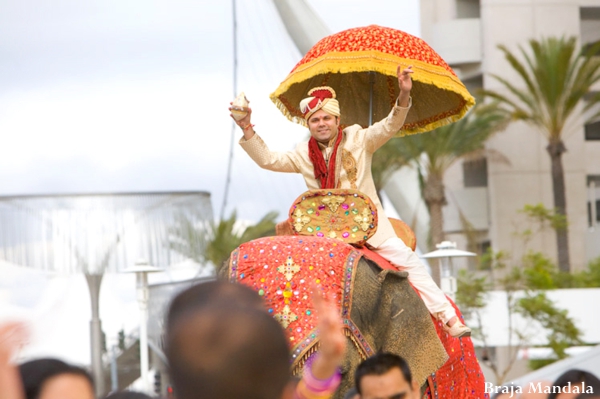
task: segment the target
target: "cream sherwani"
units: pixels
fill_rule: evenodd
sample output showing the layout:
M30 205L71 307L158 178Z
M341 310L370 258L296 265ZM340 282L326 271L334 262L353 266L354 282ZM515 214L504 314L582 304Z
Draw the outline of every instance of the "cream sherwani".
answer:
M338 149L336 163L337 188L355 188L366 194L376 206L378 214L378 225L376 233L367 241L371 246L376 247L395 234L391 224L387 218L377 194L371 171L371 165L373 153L397 133L401 129L410 107L395 106L386 118L364 129L357 124L344 129L345 136ZM260 167L278 172L301 173L304 179L308 189L319 189L320 185L314 176L313 165L309 157L308 142L300 143L293 151L285 152L271 152L263 141L258 135L254 134L251 139L246 140L242 137L240 145ZM331 148L326 148L322 146L323 156L328 159Z
M442 292L433 281L418 257L397 237L384 211L376 191L371 171L372 155L401 129L413 100L407 107L395 106L386 118L365 129L358 125L350 126L343 130L344 135L336 156L336 183L338 188L350 188L357 189L366 194L376 206L378 215L378 226L376 232L367 242L380 254L400 269L409 272L409 280L419 290L426 305L433 315L440 315L444 323L456 314ZM315 179L313 164L309 157L308 142L300 143L293 151L283 152L272 152L256 133L247 141L243 136L239 143L242 147L261 168L280 172L301 173L309 189L320 189L320 183ZM320 145L325 159L328 159L332 148Z

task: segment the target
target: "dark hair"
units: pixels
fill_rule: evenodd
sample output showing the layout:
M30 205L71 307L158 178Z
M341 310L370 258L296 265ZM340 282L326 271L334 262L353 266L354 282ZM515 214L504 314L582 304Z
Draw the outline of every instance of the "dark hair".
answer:
M50 379L59 375L68 374L84 377L90 384L93 392L94 386L92 377L84 368L70 364L54 358L43 358L29 361L19 365L19 370L25 393L27 399L37 399L41 392L45 383Z
M190 287L181 292L172 299L167 313L165 326L166 324L167 332L177 318L184 317L189 312L193 312L199 308L206 305L220 303L259 309L264 309L264 303L262 299L255 291L248 287L237 283L230 283L226 281L218 280L196 284Z
M118 391L120 392L115 392L111 393L104 398L106 399L153 399L155 398L144 393L135 391Z
M356 389L357 388L350 388L345 394L343 398L346 399L351 399L355 397L358 393Z
M235 399L242 397L246 399L278 399L290 380L290 366L288 341L280 324L264 310L260 296L250 288L242 285L217 281L192 287L178 295L172 302L167 315L167 329L165 339L165 353L168 359L173 386L178 399L202 399L206 398ZM207 292L226 294L211 296Z
M585 382L586 385L591 387L594 393L600 393L600 379L590 372L578 369L569 369L558 377L553 384L554 387L564 387L568 386L569 381L572 385ZM555 399L559 392L553 392L549 394L548 399Z
M412 375L408 363L401 356L388 352L379 352L359 364L355 372L355 385L356 391L360 394L362 394L360 384L363 377L369 375L382 375L395 368L398 368L409 385L412 384Z

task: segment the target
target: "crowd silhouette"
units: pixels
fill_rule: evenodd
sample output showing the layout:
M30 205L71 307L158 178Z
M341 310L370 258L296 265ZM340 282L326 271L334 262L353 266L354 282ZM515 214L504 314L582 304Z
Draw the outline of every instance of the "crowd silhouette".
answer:
M261 298L252 288L219 280L195 285L179 293L171 301L165 320L165 351L174 388L173 399L233 398L264 399L327 398L332 396L339 386L341 369L347 340L343 333L342 321L334 302L322 294L317 287L313 287L313 305L318 317L319 349L307 362L301 377L293 377L290 370L290 354L286 336L282 326L266 311ZM52 358L33 359L15 364L15 357L28 340L28 326L19 322L4 322L0 327L0 399L95 399L93 377L85 368ZM380 352L362 362L354 372L355 387L343 397L356 399L393 398L416 399L422 396L420 388L412 379L410 368L405 360L395 354ZM521 392L520 399L577 399L600 398L600 380L590 372L573 369L566 372L553 382L543 381L544 392ZM104 399L159 399L141 392L124 391L109 393ZM498 393L491 398L502 399L511 397L510 393Z

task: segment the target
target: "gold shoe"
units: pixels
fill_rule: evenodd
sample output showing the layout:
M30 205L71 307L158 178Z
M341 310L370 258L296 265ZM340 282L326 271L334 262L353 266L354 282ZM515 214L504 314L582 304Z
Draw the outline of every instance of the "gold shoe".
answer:
M449 327L445 324L443 325L445 330L453 337L458 338L466 337L470 337L471 335L471 329L463 324L460 320L458 320L450 327Z

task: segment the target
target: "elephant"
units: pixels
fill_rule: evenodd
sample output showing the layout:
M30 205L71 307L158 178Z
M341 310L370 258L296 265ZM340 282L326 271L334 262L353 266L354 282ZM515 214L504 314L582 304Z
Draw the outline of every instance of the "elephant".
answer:
M399 271L384 259L366 248L321 235L280 235L256 239L243 244L233 251L228 262L218 270L218 277L250 286L263 297L268 312L281 323L288 336L292 355L291 366L293 374L299 374L308 358L317 350L319 345L309 295L315 285L324 290L338 302L349 343L342 369L342 381L334 398L342 398L344 392L354 386L354 370L361 361L378 351L392 352L401 356L407 360L415 380L422 384L424 396L434 398L485 397L483 374L476 359L470 338L453 339L444 330L440 322L432 317L417 292L409 283L406 272ZM294 205L289 213L296 212Z
M313 237L282 236L257 239L244 244L234 251L227 266L220 270L220 277L246 284L254 288L264 297L269 311L279 318L290 337L293 357L292 368L295 373L299 373L308 357L318 348L318 337L310 320L310 300L299 307L304 318L294 314L297 310L288 310L287 322L284 318L286 292L290 292L292 297L302 295L308 291L308 279L321 280L323 285L328 284L327 289L339 298L346 335L350 341L342 370L342 381L339 392L344 392L353 386L353 371L362 360L377 351L389 351L398 354L407 359L415 379L422 383L443 365L448 357L439 339L429 313L421 299L408 282L406 272L384 269L348 244L340 243L333 239ZM277 269L284 270L310 263L316 265L308 273L292 277L289 281ZM340 258L339 267L330 268L326 258ZM326 270L316 270L319 264L327 265ZM303 283L307 287L303 292L298 291ZM329 249L337 249L334 257ZM314 253L323 255L315 260ZM296 317L292 322L290 313ZM278 252L273 256L273 247ZM275 284L268 284L270 278ZM260 283L262 278L267 284ZM275 276L281 274L278 281ZM302 257L304 251L308 256ZM266 258L272 259L268 264ZM270 286L272 293L267 292ZM289 291L285 290L289 283ZM271 250L271 256L266 255Z

